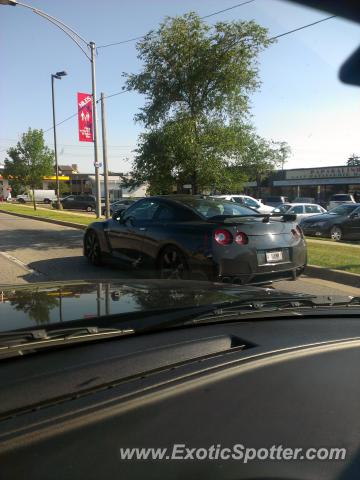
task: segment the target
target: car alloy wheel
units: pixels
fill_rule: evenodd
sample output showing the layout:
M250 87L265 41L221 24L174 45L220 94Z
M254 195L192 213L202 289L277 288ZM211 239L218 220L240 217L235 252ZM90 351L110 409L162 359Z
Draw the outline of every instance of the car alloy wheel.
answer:
M86 235L85 242L85 256L87 257L91 264L97 266L101 264L101 253L99 241L96 234L94 232L90 232Z
M91 206L87 206L86 209L87 212L92 212L92 210L93 210Z
M160 278L165 279L189 279L189 271L187 263L185 257L179 249L175 247L170 246L166 247L160 255L159 262L159 268Z
M333 226L331 229L330 235L332 240L337 241L341 241L343 235L342 232L341 228L337 226Z

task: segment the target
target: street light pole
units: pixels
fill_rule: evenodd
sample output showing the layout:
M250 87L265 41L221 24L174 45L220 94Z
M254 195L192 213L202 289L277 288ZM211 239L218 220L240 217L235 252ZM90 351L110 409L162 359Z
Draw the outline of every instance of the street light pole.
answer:
M97 112L96 89L96 75L95 58L96 54L94 42L90 42L91 56L92 87L93 107L93 118L94 126L93 124L94 148L94 159L95 173L96 195L96 216L98 219L101 215L101 188L99 172L98 151L98 133Z
M53 122L54 145L55 161L56 188L57 206L58 211L63 208L60 201L60 197L59 174L58 164L57 147L57 141L56 128L55 105L54 79L59 79L68 74L64 71L51 75L52 93L52 100Z
M92 85L93 107L94 137L94 160L96 184L96 215L98 219L101 215L101 195L98 158L98 141L97 118L96 95L96 81L95 60L96 48L94 42L89 42L86 40L70 27L58 19L50 15L43 11L33 7L33 6L22 3L15 0L0 0L0 5L15 6L21 6L30 10L36 14L47 20L64 32L67 36L71 38L82 51L91 63ZM89 56L84 46L90 48L91 56Z

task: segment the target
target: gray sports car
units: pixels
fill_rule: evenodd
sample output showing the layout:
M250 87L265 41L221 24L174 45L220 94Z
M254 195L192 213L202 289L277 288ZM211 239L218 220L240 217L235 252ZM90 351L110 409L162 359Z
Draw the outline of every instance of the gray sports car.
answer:
M294 279L303 272L307 262L306 244L301 230L295 221L297 216L282 214L259 214L252 209L219 199L190 196L158 196L139 200L121 213L115 213L110 220L93 222L84 233L84 255L96 266L106 259L117 260L124 265L140 268L149 267L156 270L161 278L196 278L243 283L266 283L273 280Z

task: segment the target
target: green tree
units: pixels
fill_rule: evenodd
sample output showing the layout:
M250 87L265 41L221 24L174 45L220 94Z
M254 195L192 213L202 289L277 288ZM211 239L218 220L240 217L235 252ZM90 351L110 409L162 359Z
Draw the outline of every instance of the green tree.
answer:
M291 152L290 148L286 142L267 141L258 135L255 134L251 136L245 148L245 152L241 159L241 163L243 170L247 175L250 180L256 180L258 187L258 196L261 197L261 184L264 178L268 177L271 172L276 168L284 165L288 156Z
M61 181L59 183L59 192L60 196L63 196L71 193L71 189L70 185L67 182ZM54 182L48 184L48 188L56 191L56 182Z
M358 156L354 154L352 154L349 158L347 162L347 166L360 166L360 156Z
M4 176L10 180L18 191L20 187L32 191L34 210L36 210L36 206L34 190L42 187L43 177L53 173L54 155L52 151L45 145L43 131L29 128L27 132L22 134L21 138L15 147L11 147L7 152L9 158L6 158L4 164Z
M124 74L127 78L126 89L135 90L146 96L146 104L135 118L144 124L147 130L140 138L132 174L133 182L150 181L151 190L164 193L180 182L193 184L193 193L204 187L218 187L245 180L244 175L232 178L233 168L243 156L249 133L249 97L259 86L257 57L259 53L271 43L266 29L251 21L242 21L230 23L219 22L213 26L206 25L195 12L179 17L167 18L155 32L150 32L137 45L139 58L143 63L143 70L138 74Z

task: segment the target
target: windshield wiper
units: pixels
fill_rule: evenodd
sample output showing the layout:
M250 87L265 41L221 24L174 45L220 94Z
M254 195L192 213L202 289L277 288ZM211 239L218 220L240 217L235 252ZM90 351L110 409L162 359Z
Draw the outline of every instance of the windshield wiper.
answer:
M214 307L213 311L201 314L189 321L193 324L211 322L218 322L237 319L242 319L263 314L269 314L290 311L296 315L303 315L304 311L309 310L313 311L317 309L322 309L330 307L358 307L360 304L360 296L356 297L326 296L309 296L305 297L299 296L300 297L293 296L277 298L273 298L250 301L239 302L235 302L229 305Z
M85 327L67 328L52 330L38 329L30 330L5 332L0 334L0 358L23 355L27 352L54 346L65 345L89 341L99 340L107 338L111 338L133 334L134 330L130 328L126 329L110 328L101 328L94 326L83 326Z

